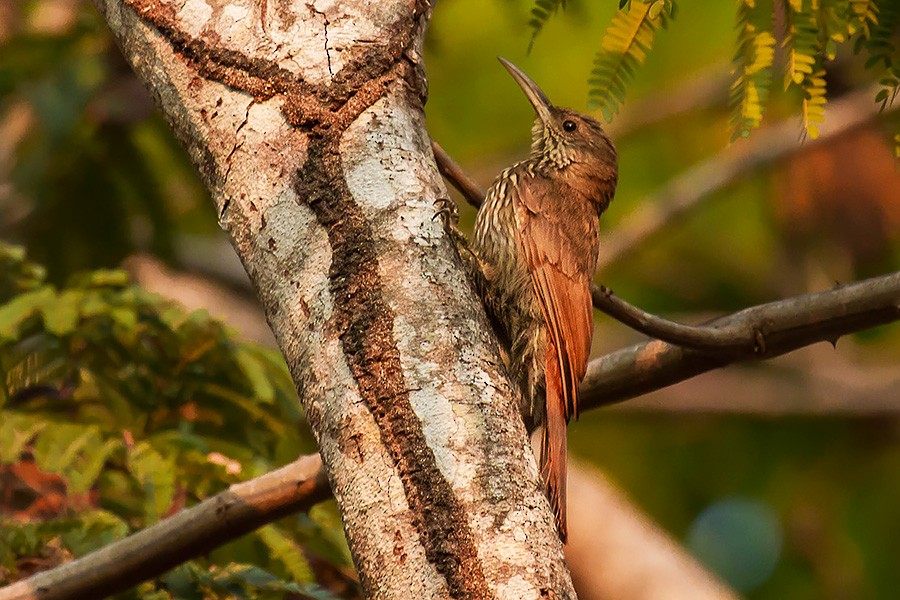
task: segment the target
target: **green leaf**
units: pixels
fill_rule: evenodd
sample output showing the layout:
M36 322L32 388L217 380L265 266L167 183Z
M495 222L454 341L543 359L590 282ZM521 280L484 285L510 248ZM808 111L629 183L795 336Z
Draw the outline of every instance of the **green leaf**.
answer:
M109 314L114 322L125 331L130 332L134 330L137 326L138 318L136 311L130 307L119 306L110 309Z
M85 493L93 487L108 459L122 447L122 441L118 439L108 439L98 448L90 448L90 452L86 454L78 468L68 471L67 476L70 492L78 494Z
M13 341L18 339L21 327L29 318L40 313L55 300L55 294L52 286L44 286L35 290L19 295L4 305L0 307L0 341L6 340Z
M280 421L263 408L257 405L253 400L220 385L209 383L202 388L204 392L213 396L226 400L242 410L255 421L264 424L271 431L279 435L284 434L287 424Z
M169 457L164 457L147 442L140 442L128 451L127 456L128 468L139 482L148 501L145 505L146 517L150 523L156 522L169 508L175 493L174 460Z
M528 23L532 30L532 33L527 50L530 54L536 39L551 16L557 13L560 8L565 9L566 0L536 0L531 12L532 17Z
M67 471L86 448L92 448L100 443L99 429L95 426L55 422L50 429L37 439L34 446L35 460L42 469L49 472L65 475Z
M295 581L302 583L312 583L315 579L312 568L301 550L292 539L274 525L269 524L258 530L257 534L270 551L273 557L282 563Z
M78 287L95 288L122 288L126 286L130 283L130 277L127 272L120 269L102 269L81 274L72 278Z
M0 240L0 303L5 303L15 296L35 289L43 285L46 278L46 273L44 268L27 260L25 249L21 247L8 244Z
M762 120L766 106L771 83L775 41L772 16L774 8L771 0L758 0L754 2L742 2L738 9L738 48L733 62L736 78L731 87L730 95L732 135L732 141L741 137L747 137L752 129L758 127Z
M235 357L241 370L246 377L250 384L256 399L260 401L268 404L273 402L275 397L275 389L270 381L264 365L260 361L246 346L238 346L235 350Z
M127 536L130 532L128 525L121 517L106 510L90 510L79 514L76 521L78 527L71 527L61 536L64 543L77 557L96 550L113 542Z
M655 32L665 25L666 19L674 14L674 2L666 12L661 9L654 10L658 17L651 17L651 8L657 5L668 7L669 3L657 2L652 4L638 1L630 2L627 10L620 10L614 17L601 42L601 50L596 54L590 82L589 99L589 106L602 112L608 122L617 111L625 96L626 83L632 79L637 66L643 63L652 45Z
M57 297L55 302L49 304L43 309L44 327L51 333L60 337L71 334L74 330L79 320L79 308L83 293L79 290L65 290Z
M18 461L27 444L47 427L48 423L39 416L29 415L20 415L10 411L0 411L0 452L0 462L13 462Z

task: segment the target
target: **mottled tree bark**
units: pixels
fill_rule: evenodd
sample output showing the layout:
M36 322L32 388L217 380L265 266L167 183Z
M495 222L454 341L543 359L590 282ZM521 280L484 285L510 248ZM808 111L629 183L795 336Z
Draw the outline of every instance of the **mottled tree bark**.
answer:
M95 0L131 64L149 86L169 122L186 147L210 191L221 221L253 282L305 403L366 594L374 598L566 598L575 596L510 384L480 307L434 213L434 200L447 194L434 165L422 111L426 90L420 50L431 6L424 0L347 1L228 0Z

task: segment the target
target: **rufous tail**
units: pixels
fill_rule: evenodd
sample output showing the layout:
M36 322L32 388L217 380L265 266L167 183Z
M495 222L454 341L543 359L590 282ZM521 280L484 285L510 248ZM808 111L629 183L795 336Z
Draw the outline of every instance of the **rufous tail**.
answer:
M541 470L547 496L555 516L560 537L563 543L567 542L566 492L567 474L567 454L566 433L567 423L561 373L555 354L552 350L548 354L547 367L545 373L545 392L546 410L541 449Z

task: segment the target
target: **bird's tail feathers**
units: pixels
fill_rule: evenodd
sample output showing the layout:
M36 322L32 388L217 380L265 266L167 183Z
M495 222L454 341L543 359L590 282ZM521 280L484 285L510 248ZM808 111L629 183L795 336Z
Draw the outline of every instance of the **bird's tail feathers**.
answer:
M566 495L567 470L566 417L566 400L563 393L563 385L560 371L558 365L553 365L555 352L550 352L546 374L546 410L541 449L541 457L542 477L549 502L556 518L559 534L564 544L567 540Z

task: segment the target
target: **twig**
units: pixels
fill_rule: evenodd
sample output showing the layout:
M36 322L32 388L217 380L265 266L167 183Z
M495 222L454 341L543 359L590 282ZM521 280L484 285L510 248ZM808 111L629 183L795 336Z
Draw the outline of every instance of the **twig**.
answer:
M693 326L677 323L646 312L628 303L617 296L607 286L591 284L593 306L627 326L650 337L684 347L710 351L715 350L739 349L753 343L753 341L748 341L743 331L736 327L728 328L709 326Z
M486 192L470 177L465 172L449 155L437 142L432 140L431 144L437 166L441 175L451 182L470 204L476 208L480 207Z
M581 408L589 409L618 402L677 383L704 372L743 360L757 360L771 358L820 341L836 342L840 336L900 319L900 271L823 292L795 297L749 308L714 321L708 327L730 332L735 342L727 351L706 351L686 348L656 340L633 345L592 361L581 389Z
M318 455L309 455L281 468L249 481L233 485L227 490L154 525L75 560L0 589L0 600L51 600L99 598L118 592L159 575L191 558L198 556L284 516L308 509L315 504L330 497L331 492Z

